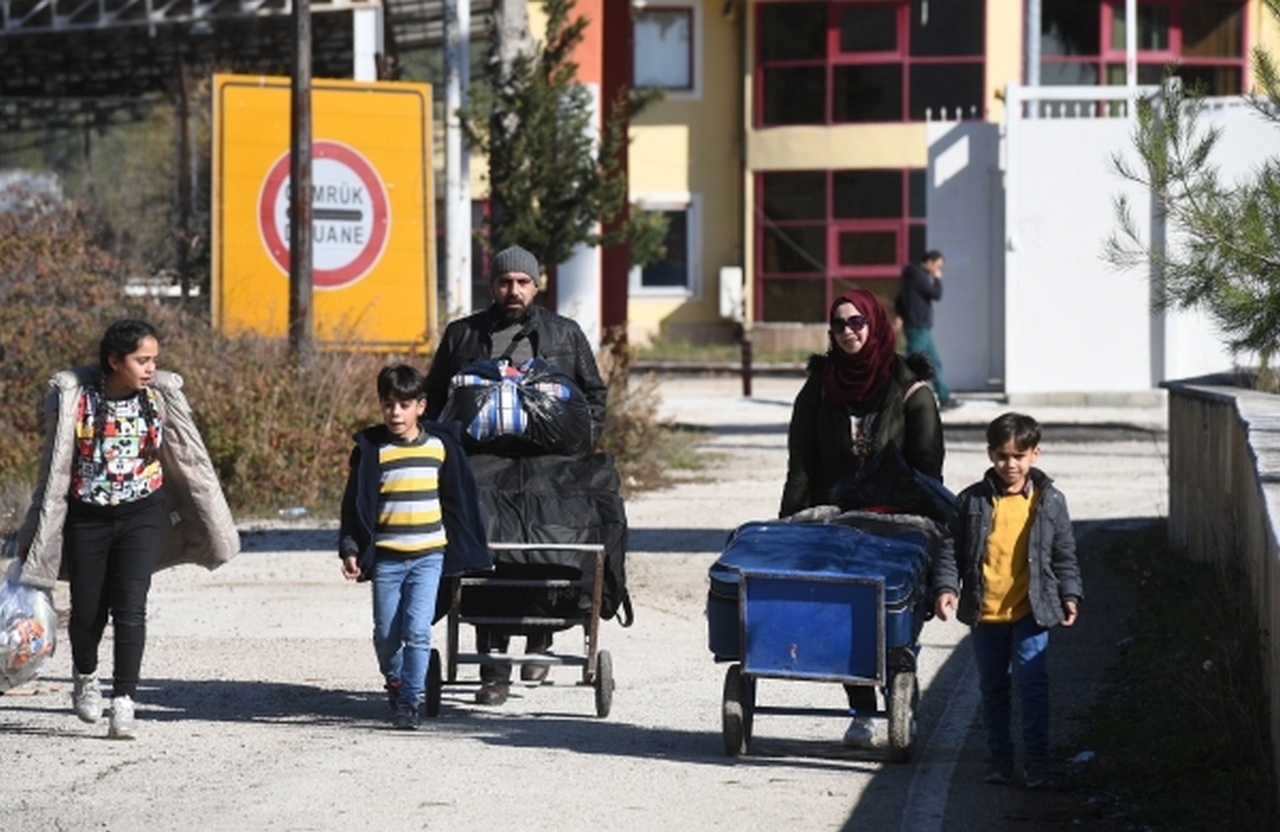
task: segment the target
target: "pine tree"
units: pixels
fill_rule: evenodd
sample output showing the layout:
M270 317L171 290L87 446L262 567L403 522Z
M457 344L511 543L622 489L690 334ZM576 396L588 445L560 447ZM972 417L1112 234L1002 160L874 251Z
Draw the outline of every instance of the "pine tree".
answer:
M489 164L490 212L486 245L494 251L516 243L532 251L548 269L568 259L578 245L610 245L633 239L653 242L652 221L627 222L607 233L598 231L621 216L627 201L627 179L618 162L618 153L627 140L625 115L613 118L597 131L591 90L578 81L578 66L570 57L581 41L588 21L582 16L571 19L575 0L542 0L548 18L545 41L533 47L517 42L519 25L505 25L492 44L487 83L472 85L470 106L459 114L469 145L487 155ZM649 252L633 253L633 261L646 262ZM616 91L620 104L629 93L624 89ZM615 107L613 111L625 114L627 107Z
M1149 189L1159 213L1180 239L1176 248L1143 239L1129 203L1121 197L1115 202L1119 228L1107 241L1104 257L1122 269L1150 263L1153 274L1153 305L1158 309L1204 309L1223 333L1233 353L1252 352L1260 358L1257 387L1274 391L1279 387L1272 364L1280 345L1280 224L1280 159L1272 157L1259 167L1252 179L1230 184L1220 181L1217 169L1207 162L1220 138L1219 129L1202 129L1198 121L1204 103L1198 90L1187 91L1170 82L1161 101L1139 101L1134 143L1141 160L1134 166L1115 156L1112 163L1122 176ZM1259 115L1280 126L1280 71L1270 56L1257 47L1253 54L1260 95L1252 101ZM1280 0L1264 0L1272 14L1280 16Z

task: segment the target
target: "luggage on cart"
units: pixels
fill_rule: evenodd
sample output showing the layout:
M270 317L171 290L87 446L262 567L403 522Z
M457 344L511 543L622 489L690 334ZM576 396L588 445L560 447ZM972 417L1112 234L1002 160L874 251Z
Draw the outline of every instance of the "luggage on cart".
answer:
M447 681L457 681L457 664L531 663L582 666L582 682L595 688L596 712L602 718L609 714L614 686L611 655L599 647L599 621L616 617L625 627L633 623L625 569L627 526L618 473L610 455L600 453L574 457L550 455L508 457L491 454L471 455L486 533L495 557L494 571L480 575L465 575L453 582L449 610L449 654ZM510 636L583 627L584 638L582 656L559 652L517 655L490 653L459 654L458 631L460 624L470 624Z
M929 611L929 554L942 533L928 518L828 512L822 520L745 523L731 535L725 549L711 568L707 610L710 649L718 662L733 662L726 672L722 716L726 752L733 756L748 752L755 713L814 714L848 717L848 711L765 707L756 705L757 679L768 678L879 686L885 693L886 710L875 715L888 718L890 759L909 760L914 733L918 686L915 673L919 634ZM858 527L863 523L876 528L876 534Z
M605 570L600 615L607 621L618 615L623 626L630 626L632 614L626 583L627 522L617 469L610 454L600 453L579 457L554 456L508 457L480 453L470 457L478 488L487 539L493 543L524 544L523 550L498 554L497 572L515 576L533 571L570 578L583 576L577 557L557 548L539 549L532 544L601 544L605 552ZM519 608L550 615L587 602L575 593L532 593L473 593L468 602L474 612L487 608Z

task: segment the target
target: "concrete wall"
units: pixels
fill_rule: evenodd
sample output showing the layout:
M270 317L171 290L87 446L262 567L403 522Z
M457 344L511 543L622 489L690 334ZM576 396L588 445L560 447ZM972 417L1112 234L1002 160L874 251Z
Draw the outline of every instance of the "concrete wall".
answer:
M1104 241L1117 225L1111 203L1122 192L1134 203L1140 219L1146 212L1146 195L1117 176L1111 164L1112 155L1126 152L1132 125L1127 118L1017 118L1012 105L1006 126L1005 329L1007 346L1003 389L1012 395L1072 391L1132 391L1152 388L1149 297L1146 275L1118 276L1101 258Z
M1124 91L1113 88L1009 88L1008 116L997 141L994 125L968 124L928 124L929 160L928 245L947 254L945 296L935 311L935 332L949 385L959 391L1000 389L1014 399L1072 395L1124 395L1151 390L1168 379L1229 370L1237 363L1203 311L1152 313L1149 269L1118 271L1103 260L1104 243L1117 227L1115 199L1125 196L1146 239L1161 229L1153 220L1147 191L1116 173L1115 157L1137 164L1131 140L1134 126ZM1202 129L1219 128L1222 135L1211 161L1227 184L1245 177L1273 153L1278 130L1237 98L1215 100L1202 116ZM1048 102L1056 117L1020 118L1021 101ZM1097 117L1096 102L1107 95L1115 99L1107 108L1119 117ZM1176 229L1170 230L1169 242L1176 247Z
M1170 476L1169 497L1169 541L1197 560L1241 565L1254 594L1250 600L1264 635L1263 678L1269 681L1270 733L1276 768L1280 772L1280 682L1275 675L1280 666L1280 548L1277 544L1276 520L1280 517L1280 397L1232 386L1230 379L1209 377L1193 381L1168 383Z
M1004 301L1004 252L999 229L1003 228L1003 188L999 166L999 126L980 122L934 123L927 124L929 149L927 199L929 221L926 244L944 254L943 298L934 306L935 334L943 362L944 378L952 389L965 391L1000 390L1003 386L1005 334Z

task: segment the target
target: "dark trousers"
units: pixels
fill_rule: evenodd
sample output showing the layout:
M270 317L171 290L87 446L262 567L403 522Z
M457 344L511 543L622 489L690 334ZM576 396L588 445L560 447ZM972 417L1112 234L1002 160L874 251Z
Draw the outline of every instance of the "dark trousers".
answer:
M505 653L509 652L510 633L498 629L478 625L475 629L478 652L486 653L493 652ZM552 642L552 631L538 628L529 628L526 633L526 653L541 653L549 651ZM505 682L510 680L512 665L508 662L496 662L492 664L481 664L480 673L482 681Z
M70 583L71 612L69 630L74 666L81 675L97 671L99 646L109 614L113 623L114 656L112 696L134 696L138 685L146 633L146 602L157 558L164 541L168 517L160 493L137 503L105 508L71 501L64 529L64 557Z

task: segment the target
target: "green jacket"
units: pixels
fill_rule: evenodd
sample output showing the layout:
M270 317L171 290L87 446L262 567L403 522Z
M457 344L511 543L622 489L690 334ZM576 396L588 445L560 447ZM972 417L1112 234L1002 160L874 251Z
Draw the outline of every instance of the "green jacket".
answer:
M191 562L212 569L232 559L240 550L239 535L205 446L194 423L179 374L157 370L150 386L159 393L164 429L160 455L164 479L163 493L172 523L164 551L158 557L156 570ZM16 540L19 550L27 553L21 577L22 583L49 589L66 573L62 566L63 525L66 518L74 449L75 413L82 390L98 381L100 369L90 366L57 373L49 382L52 391L45 400L43 412L46 434L38 479L32 502Z
M830 491L840 478L857 470L873 453L894 442L910 465L918 471L941 481L944 456L943 430L934 394L924 383L930 376L928 367L898 356L895 371L876 400L861 406L837 405L824 399L821 373L827 357L816 355L810 358L807 381L795 398L788 436L788 467L779 516L787 517L803 509L832 502ZM864 456L854 452L850 413L864 414L871 441Z

